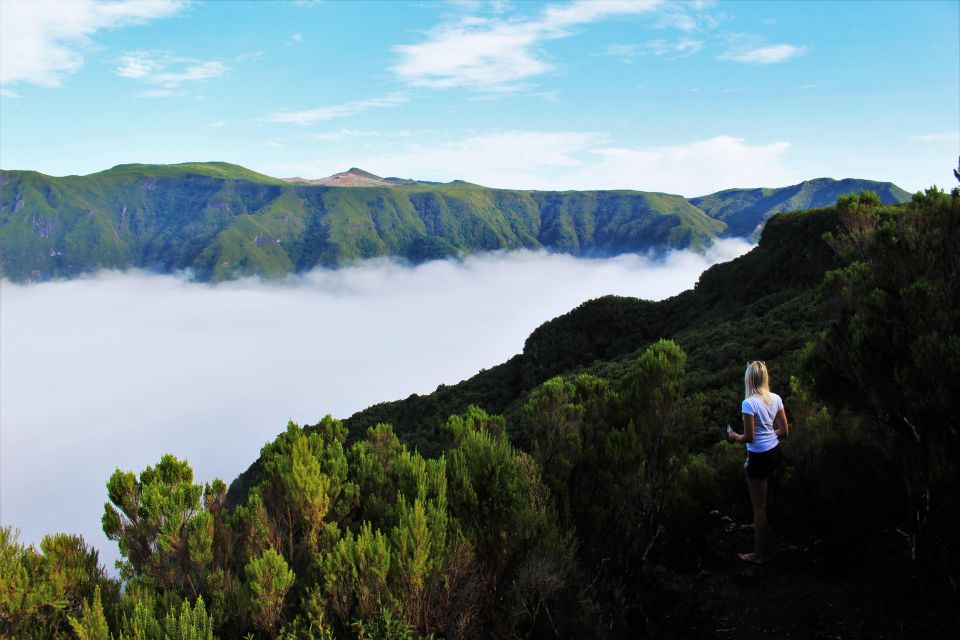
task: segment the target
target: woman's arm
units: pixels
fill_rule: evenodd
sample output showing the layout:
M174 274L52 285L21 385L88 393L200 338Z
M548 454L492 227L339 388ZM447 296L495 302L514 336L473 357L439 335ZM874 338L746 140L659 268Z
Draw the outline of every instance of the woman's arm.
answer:
M744 427L744 434L739 434L733 431L729 435L729 439L736 442L745 443L749 443L753 442L755 434L755 428L754 415L743 412L742 416Z
M783 439L789 437L789 433L790 431L788 421L784 409L781 408L775 417L774 424L774 432L778 439Z

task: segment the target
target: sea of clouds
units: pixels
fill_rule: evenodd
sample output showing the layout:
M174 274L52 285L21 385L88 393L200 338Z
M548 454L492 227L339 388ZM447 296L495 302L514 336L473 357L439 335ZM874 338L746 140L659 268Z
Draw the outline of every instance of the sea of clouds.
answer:
M741 240L721 240L704 254L676 250L659 257L627 255L602 260L526 251L501 253L409 266L388 260L372 260L339 270L320 270L274 283L251 278L213 285L191 282L183 276L104 272L74 280L25 285L0 282L0 525L19 528L22 542L35 543L47 532L75 532L97 547L110 570L118 551L100 529L107 480L115 468L139 472L168 452L189 460L200 483L219 477L228 483L257 458L261 446L283 430L288 420L312 424L328 413L341 418L377 402L432 392L439 384L453 384L521 352L526 337L540 324L592 298L612 294L660 300L692 287L705 268L745 253L752 246Z

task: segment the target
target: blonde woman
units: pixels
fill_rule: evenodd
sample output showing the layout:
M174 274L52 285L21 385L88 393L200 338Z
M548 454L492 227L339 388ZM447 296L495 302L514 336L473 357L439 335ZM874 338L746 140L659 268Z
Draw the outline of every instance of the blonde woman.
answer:
M754 515L755 547L753 553L740 553L739 558L744 561L763 565L767 525L767 498L768 480L779 466L781 454L779 440L789 436L789 428L781 397L769 390L769 374L763 361L752 361L747 364L744 378L745 396L741 408L744 430L743 435L728 429L728 439L747 444L747 458L744 466Z

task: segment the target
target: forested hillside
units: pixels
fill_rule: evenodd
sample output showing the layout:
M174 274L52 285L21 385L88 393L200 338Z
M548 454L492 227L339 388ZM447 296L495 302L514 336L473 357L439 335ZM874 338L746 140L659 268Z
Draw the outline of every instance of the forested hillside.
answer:
M366 410L344 422L328 417L305 429L291 422L229 491L223 482L197 483L188 463L169 454L140 472L118 470L108 480L102 528L120 546L123 589L98 566L97 554L74 535L48 536L37 549L20 545L9 529L0 529L0 634L21 638L414 638L955 637L958 622L960 438L957 433L956 382L960 377L960 188L948 194L932 189L902 206L884 206L872 191L841 197L835 207L774 216L751 253L705 272L695 289L660 303L610 297L593 301L536 329L519 356L462 384ZM722 437L725 422L738 423L744 363L764 358L793 425L773 490L770 520L775 536L766 566L736 566L751 508L742 478L743 450Z
M122 165L88 176L53 177L30 171L0 171L0 276L19 282L66 278L98 269L138 268L161 272L190 271L196 279L214 281L250 275L275 278L319 267L338 267L363 258L391 256L415 262L495 250L542 249L582 256L601 256L682 248L702 249L720 235L750 235L772 213L829 204L839 195L864 188L879 189L885 202L902 202L904 193L892 185L859 180L817 180L781 189L728 192L691 200L676 195L630 191L571 191L557 192L492 189L460 181L443 184L381 178L357 169L323 180L279 180L228 163L191 163L175 165Z

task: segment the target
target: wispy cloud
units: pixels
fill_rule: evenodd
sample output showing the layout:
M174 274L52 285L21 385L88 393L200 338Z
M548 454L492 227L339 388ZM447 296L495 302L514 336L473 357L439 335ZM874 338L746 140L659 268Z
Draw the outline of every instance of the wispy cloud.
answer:
M290 38L286 45L287 46L291 46L297 44L301 42L303 37L301 33L293 33Z
M712 10L717 3L711 0L688 2L668 2L659 8L657 21L654 26L661 29L670 28L688 32L702 31L715 28L725 21L729 19L729 15L723 12L716 12Z
M125 54L115 72L119 76L172 90L183 84L205 80L222 76L229 71L229 67L219 61L208 61L179 57L166 53L138 51Z
M243 53L238 55L234 57L234 60L238 62L247 62L258 61L264 58L265 53L262 51L257 51L255 52Z
M697 53L703 49L704 45L702 41L689 38L683 38L676 41L670 41L663 39L656 39L640 44L624 44L614 43L607 45L601 55L614 57L625 63L630 63L636 58L649 55L660 57L667 57L672 59L688 57Z
M99 2L91 0L61 0L45 2L0 2L0 84L27 83L47 87L59 86L65 76L80 69L84 64L83 51L92 45L94 36L101 30L138 24L174 15L187 4L180 0L127 0L119 2Z
M223 119L204 124L205 127L218 128L222 127L227 125L227 122Z
M408 96L398 93L394 93L382 97L350 102L341 104L318 107L311 109L296 111L282 110L276 111L266 119L270 121L280 123L300 125L309 125L314 123L352 116L373 109L396 107L408 102Z
M807 47L790 44L766 44L757 36L749 34L727 34L726 39L729 46L725 52L716 57L720 60L729 60L751 64L773 64L788 61L807 52Z
M487 91L516 90L522 80L551 71L552 67L537 47L543 42L570 36L575 27L621 15L648 13L661 4L661 0L581 0L562 5L550 5L533 18L519 19L468 17L441 25L428 32L426 41L416 44L395 46L394 50L399 56L399 61L392 69L400 79L414 86L437 88L465 87Z

